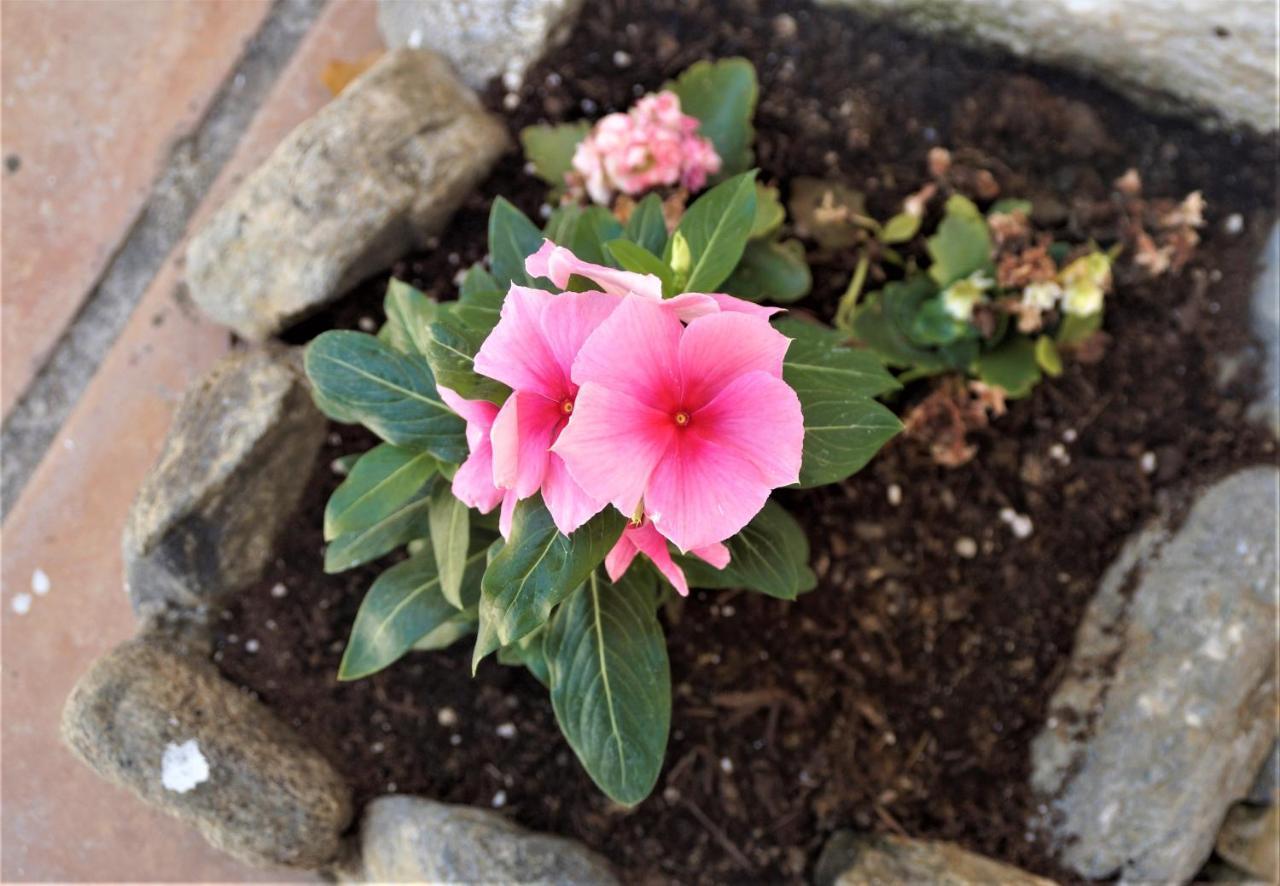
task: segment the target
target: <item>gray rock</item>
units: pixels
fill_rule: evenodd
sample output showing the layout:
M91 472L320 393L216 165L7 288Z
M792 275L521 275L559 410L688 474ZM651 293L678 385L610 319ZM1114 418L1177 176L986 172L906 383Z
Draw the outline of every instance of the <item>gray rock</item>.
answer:
M147 637L126 643L98 661L75 687L63 711L62 737L75 754L106 779L129 788L148 803L197 827L213 845L249 863L316 869L329 863L340 851L340 835L351 818L350 790L330 764L299 736L246 693L224 680L208 662L183 656L159 639Z
M1085 878L1102 879L1118 875L1123 881L1187 881L1208 856L1230 802L1246 795L1274 740L1277 496L1280 472L1272 466L1239 471L1202 492L1179 529L1156 525L1134 537L1108 572L1079 629L1070 665L1050 704L1050 718L1033 745L1033 785L1053 801L1047 822L1057 838L1061 860Z
M146 616L166 607L198 608L235 592L259 578L271 556L278 532L289 520L309 478L311 466L324 438L325 420L314 406L296 354L278 346L234 353L223 360L183 397L158 461L143 483L127 520L123 546L127 585L135 610Z
M567 38L584 0L378 0L378 27L388 47L431 48L448 58L464 81L477 90L483 89L494 76L502 76L509 89L518 85L527 69L549 49Z
M578 844L565 839L525 831L492 812L404 796L389 796L376 799L366 808L360 830L362 869L354 879L371 882L441 882L492 883L531 882L563 884L617 884L617 880L607 862Z
M1257 282L1252 302L1253 328L1263 347L1263 359L1262 376L1258 398L1249 410L1249 417L1269 427L1276 437L1280 439L1280 223L1273 227L1263 254L1264 268Z
M1280 848L1280 806L1259 807L1237 803L1229 812L1216 842L1216 851L1220 857L1250 877L1264 883L1280 883L1280 860L1276 857Z
M310 119L297 127L188 244L186 277L192 298L209 316L252 340L260 340L343 293L362 278L386 267L442 230L459 204L488 171L509 143L503 124L484 110L474 95L453 76L447 62L432 52L401 49L388 54Z
M864 884L933 884L937 886L989 886L996 883L1005 886L1052 886L1052 881L1035 876L1019 869L967 851L951 843L838 831L827 842L816 866L814 880L816 886L860 886Z

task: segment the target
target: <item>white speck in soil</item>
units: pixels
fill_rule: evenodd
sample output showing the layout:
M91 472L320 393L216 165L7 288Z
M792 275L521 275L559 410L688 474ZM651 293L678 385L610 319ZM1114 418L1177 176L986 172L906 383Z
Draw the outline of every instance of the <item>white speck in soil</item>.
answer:
M171 742L166 745L162 756L161 767L161 778L163 786L168 790L178 793L185 793L208 780L210 772L208 762L200 750L195 739L191 739L181 744Z
M390 782L386 785L386 789L388 793L396 793L398 786L395 782Z
M1069 428L1062 432L1062 440L1067 443L1073 443L1078 437L1078 433L1075 429Z
M447 728L457 724L458 718L456 712L450 707L442 707L437 714L437 720L440 725Z
M732 760L727 757L722 757L719 762L720 768L725 774L732 774L734 770L734 766Z
M33 597L27 593L18 593L11 599L11 607L14 612L19 615L26 615L30 610Z
M363 331L367 333L373 333L377 328L377 323L372 317L366 316L361 316L358 320L358 327Z
M1049 450L1049 455L1051 459L1065 465L1069 464L1071 460L1064 446L1060 443L1054 443Z
M598 106L596 102L588 97L581 100L580 105L582 112L588 115L594 115L598 110Z
M1245 226L1243 216L1238 213L1232 213L1223 221L1223 229L1226 234L1233 236L1237 235L1243 232Z
M1148 451L1143 453L1140 459L1140 468L1143 473L1149 475L1155 472L1157 465L1157 459L1154 452Z
M518 72L509 70L504 73L502 77L502 81L505 88L509 91L516 91L522 86L522 77Z
M494 795L492 801L492 806L495 808L501 808L507 803L507 795L505 790L498 790Z
M518 93L514 92L509 92L504 95L503 102L504 109L513 110L520 106L520 97Z
M892 506L899 506L903 499L903 495L902 488L896 482L888 486L886 490L886 496L888 503Z
M735 614L736 610L732 605L724 605L721 610L721 614L725 617L731 617Z
M505 739L511 739L515 737L517 733L517 729L513 723L507 722L498 726L495 731L498 736Z
M972 537L964 536L956 540L954 549L957 555L965 559L973 559L978 554L978 547L976 542Z
M456 746L460 746L462 742L462 735L455 733L450 736L450 741L451 745Z
M49 577L42 569L36 568L33 573L31 580L31 589L37 595L42 596L48 593L51 588L51 582Z
M385 749L384 742L378 741L372 743L369 748L372 753L377 754L381 754Z
M260 647L259 640L250 638L244 644L245 651L249 653L256 653Z
M270 592L271 596L278 599L283 598L288 595L288 588L282 583L277 583L271 587Z
M616 67L621 68L627 68L632 62L632 57L624 51L619 50L614 52L613 57L613 62Z

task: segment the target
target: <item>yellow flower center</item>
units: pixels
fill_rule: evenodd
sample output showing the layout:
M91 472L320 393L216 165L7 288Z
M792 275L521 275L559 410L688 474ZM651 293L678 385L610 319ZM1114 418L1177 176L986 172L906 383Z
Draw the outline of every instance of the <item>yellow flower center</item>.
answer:
M690 421L690 414L684 411L680 411L675 414L674 419L675 422L678 426L683 427L688 425Z
M574 405L571 399L565 398L560 405L560 411L565 415L571 415L573 411Z

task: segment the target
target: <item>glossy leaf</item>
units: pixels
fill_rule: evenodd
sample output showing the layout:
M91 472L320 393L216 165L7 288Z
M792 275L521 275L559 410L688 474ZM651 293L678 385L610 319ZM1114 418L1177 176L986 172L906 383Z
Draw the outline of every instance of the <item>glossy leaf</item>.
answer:
M498 662L510 666L523 666L545 687L550 687L548 668L543 646L545 626L532 632L514 643L499 649L497 655Z
M640 200L633 209L625 227L625 237L658 257L664 253L668 237L662 199L655 193L651 193Z
M358 421L390 444L428 451L443 461L459 463L467 453L463 422L439 398L431 370L425 359L418 355L401 353L371 335L346 331L328 331L315 338L306 349L305 368L320 402L340 411L347 421Z
M483 577L479 606L480 628L473 660L473 669L484 656L500 647L513 643L545 623L553 607L583 581L604 558L621 534L626 521L614 508L607 508L569 536L560 535L540 497L536 496L517 504L509 539L493 557Z
M544 231L544 235L558 245L568 248L581 260L599 264L608 263L603 247L606 242L621 237L623 233L622 226L607 208L599 206L580 206L571 204L559 207L554 211Z
M989 266L992 245L986 221L973 203L963 196L953 195L947 202L945 216L934 235L927 240L927 249L933 261L928 273L941 289L953 283Z
M423 353L431 368L437 383L456 392L464 398L487 400L497 403L503 402L510 391L505 385L476 372L474 366L475 356L488 334L487 330L472 328L456 316L456 310L460 305L456 304L439 312L437 319L430 326L424 341Z
M384 300L384 312L387 318L383 329L388 343L402 353L423 353L428 327L434 321L438 306L422 292L401 280L391 279Z
M450 604L459 609L476 604L476 600L464 601L462 594L463 577L467 563L471 537L469 508L455 497L447 484L439 483L430 498L428 508L428 520L429 534L439 577L441 591Z
M868 294L854 311L851 324L854 338L874 351L887 365L925 370L942 368L944 364L934 352L913 343L897 320L902 317L912 318L926 299L937 293L936 288L924 274L904 281L895 281L888 284L881 291Z
M652 588L637 569L613 585L595 569L587 580L563 602L548 625L543 644L549 672L552 705L563 733L592 780L612 799L624 805L636 805L651 792L661 769L670 727L671 705L670 671L663 632L655 613Z
M411 648L415 651L438 651L448 648L458 641L474 634L478 625L474 611L469 612L458 612L415 642Z
M413 540L425 537L428 533L428 495L419 495L388 513L376 522L360 530L338 536L326 547L324 567L326 573L332 574L344 571L374 560Z
M713 61L699 61L688 68L674 81L663 86L679 95L683 112L700 120L699 133L712 141L722 161L721 176L731 176L749 169L753 161L751 146L754 138L753 120L758 92L755 70L750 62L742 58L730 58Z
M503 197L496 197L491 207L488 228L490 263L493 277L500 289L505 289L509 284L528 285L540 285L527 276L524 266L525 259L539 248L543 239L543 234L521 211Z
M808 295L812 281L803 246L798 240L779 241L767 240L751 240L746 246L740 261L722 287L725 292L753 301L788 304Z
M592 126L587 120L577 122L555 125L535 125L524 128L519 135L525 158L533 166L535 174L556 189L563 189L566 184L565 175L572 170L572 160L576 147L586 137Z
M785 219L786 211L780 200L778 187L756 183L756 210L751 231L749 235L752 240L757 240L766 238L778 231Z
M676 230L687 241L691 258L689 272L683 288L688 292L715 292L737 265L742 256L754 219L756 198L753 171L735 177L713 188L692 204L682 218ZM664 259L671 265L672 246L669 242Z
M460 286L459 295L459 301L464 302L482 293L500 291L500 287L497 281L479 262L470 267L464 276Z
M1025 397L1041 378L1042 373L1036 357L1036 349L1032 340L1022 335L1012 335L996 348L978 358L976 369L979 379L986 384L1002 388L1010 398Z
M662 260L641 246L625 239L615 239L606 244L605 251L621 269L644 274L653 274L661 280L664 294L673 296L674 272Z
M846 337L836 330L784 316L773 324L778 330L792 340L784 357L784 377L793 388L810 393L826 390L837 393L874 397L899 389L900 385L873 354L867 350L848 347Z
M731 553L730 563L722 570L718 570L696 557L681 555L677 559L692 587L713 588L744 588L788 601L816 586L816 577L809 565L809 544L803 529L781 505L771 500L748 525L726 543Z
M396 511L420 492L425 484L438 470L439 463L428 453L398 447L383 443L363 454L354 464L348 476L332 494L326 506L324 517L324 539L329 542L341 535L367 529Z

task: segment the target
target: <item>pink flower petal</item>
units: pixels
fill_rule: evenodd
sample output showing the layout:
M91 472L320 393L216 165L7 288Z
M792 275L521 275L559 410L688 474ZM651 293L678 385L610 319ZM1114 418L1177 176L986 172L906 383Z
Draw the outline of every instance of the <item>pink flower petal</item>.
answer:
M634 296L626 298L586 341L574 362L572 379L580 385L593 382L613 391L620 392L652 408L673 412L679 406L680 388L678 369L678 357L682 328L678 319L660 303Z
M747 372L763 371L780 378L782 373L782 362L790 341L761 318L742 313L730 312L702 317L691 323L680 340L679 353L680 372L684 382L682 406L689 410L696 410L718 394L730 381Z
M469 425L474 423L487 431L492 424L498 410L498 406L491 402L483 400L469 400L462 397L450 388L437 384L437 389L446 405L466 421Z
M684 293L662 302L663 306L674 313L679 320L688 324L699 317L717 313L721 310L716 300L716 296L698 293Z
M541 318L544 308L557 296L541 290L512 285L503 304L500 320L476 354L474 366L478 373L502 382L515 390L541 394L557 400L565 394L567 387L565 373L543 338Z
M541 488L543 500L558 530L566 536L573 532L602 510L608 503L606 499L594 499L587 495L569 473L562 458L554 453L550 453Z
M730 562L731 554L727 546L722 543L713 544L692 549L693 554L719 570L726 568Z
M621 536L607 555L604 563L606 571L611 581L618 582L630 566L639 551L629 535L629 530L624 530Z
M506 490L502 500L499 518L499 532L504 539L509 539L512 527L514 510L518 502L518 498L513 490Z
M599 292L566 292L551 299L543 310L541 320L542 335L566 380L570 379L571 367L587 338L622 302L616 297ZM570 390L565 392L569 396L574 391Z
M667 539L662 536L650 521L646 520L639 526L631 526L624 530L624 535L629 537L632 543L653 562L659 571L673 586L681 596L688 596L689 588L683 571L674 561L668 548Z
M540 395L517 391L510 396L497 415L491 433L494 464L494 481L496 486L514 490L518 498L522 499L530 496L540 488L547 468L549 449L564 415L559 404Z
M692 415L688 430L695 430L754 464L764 482L773 488L797 483L802 459L804 423L800 402L794 390L783 381L766 372L756 371L741 376L729 383L712 401Z
M476 508L482 513L487 513L493 509L503 497L503 490L496 487L493 481L493 466L492 449L486 439L478 448L473 448L472 452L455 473L451 488L454 496L469 507Z
M584 261L576 257L569 249L555 245L551 240L545 240L537 252L527 258L525 264L527 273L533 276L548 278L555 286L566 289L571 276L577 275L595 282L605 293L616 296L624 296L634 293L656 300L662 299L661 282L655 275L624 271Z
M780 312L784 312L784 308L763 306L726 294L713 293L708 296L716 302L720 311L742 313L752 316L767 319Z
M612 502L622 513L629 516L635 513L653 468L663 456L678 430L669 416L624 393L612 391L599 384L588 382L578 392L572 417L552 448L552 453L562 457L570 474L588 496L596 500Z

